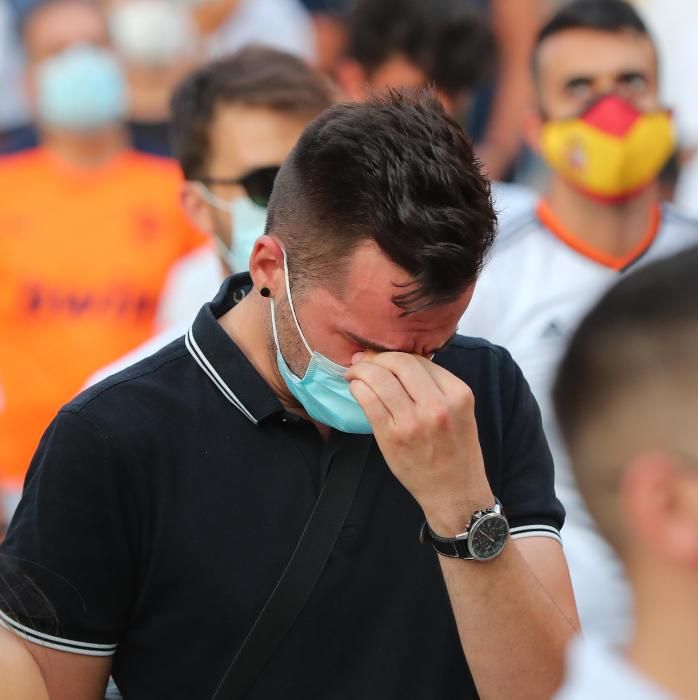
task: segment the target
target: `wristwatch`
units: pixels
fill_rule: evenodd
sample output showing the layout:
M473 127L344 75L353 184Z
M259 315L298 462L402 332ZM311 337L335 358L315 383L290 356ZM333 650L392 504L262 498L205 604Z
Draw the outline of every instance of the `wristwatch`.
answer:
M439 554L444 556L469 560L485 561L493 559L501 553L509 539L509 526L500 501L495 498L495 506L474 512L468 525L463 533L457 535L453 538L443 538L432 531L427 522L423 524L420 533L420 543L425 544L430 543Z

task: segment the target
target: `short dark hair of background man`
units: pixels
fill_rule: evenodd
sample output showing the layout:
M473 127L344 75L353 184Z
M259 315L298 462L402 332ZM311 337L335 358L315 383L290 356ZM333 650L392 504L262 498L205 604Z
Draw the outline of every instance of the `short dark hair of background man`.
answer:
M416 87L432 83L450 112L462 112L476 89L493 73L496 51L494 38L483 15L475 10L470 3L456 0L387 0L379 2L372 0L359 0L350 13L348 22L349 34L346 60L339 66L338 75L340 86L353 99L361 99L366 85L376 89L387 87Z

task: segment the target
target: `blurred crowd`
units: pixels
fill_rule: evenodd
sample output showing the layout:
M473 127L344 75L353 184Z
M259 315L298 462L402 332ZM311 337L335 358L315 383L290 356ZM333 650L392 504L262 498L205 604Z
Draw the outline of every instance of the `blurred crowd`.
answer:
M555 460L557 493L568 513L563 537L582 627L619 643L631 635L632 595L616 552L603 540L581 496L553 410L551 394L559 359L577 323L598 299L637 259L664 257L698 241L698 96L691 83L698 68L698 4L684 0L635 0L630 18L609 14L538 32L568 2L557 0L0 0L0 521L4 531L21 497L24 477L46 427L61 406L86 387L143 358L185 334L201 305L214 297L228 275L246 270L254 241L265 232L266 209L277 172L309 122L337 101L362 101L383 89L432 87L447 112L466 130L489 179L499 219L498 240L458 331L504 345L520 365L540 405L543 424Z
M488 172L495 180L511 180L531 159L523 147L522 124L531 93L527 58L537 27L550 9L542 0L523 3L459 1L417 2L308 3L306 7L296 0L208 0L195 4L170 0L110 0L102 2L2 0L0 7L0 45L3 97L0 107L1 254L0 359L0 477L10 512L16 503L25 471L42 432L59 406L82 387L90 376L161 331L179 332L204 301L212 297L226 272L245 269L251 242L264 231L264 210L275 172L308 120L335 99L362 100L374 89L434 84L446 108L472 132ZM283 51L288 59L270 53L233 64L222 97L207 104L205 78L186 109L203 111L181 117L199 121L173 130L170 104L174 88L206 61L223 60L247 46ZM497 184L503 219L530 202L531 194L523 186ZM314 68L326 87L306 86L307 96L294 81L292 56ZM220 113L216 100L231 103L230 114Z

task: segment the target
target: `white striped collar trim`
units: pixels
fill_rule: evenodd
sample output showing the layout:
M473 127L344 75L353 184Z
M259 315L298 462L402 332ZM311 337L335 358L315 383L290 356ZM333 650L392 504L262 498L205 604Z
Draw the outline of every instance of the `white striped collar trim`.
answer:
M258 421L229 387L205 356L194 338L193 330L193 326L189 328L185 338L185 343L186 347L196 362L209 377L229 402L231 403L256 426Z
M93 656L110 656L114 654L117 648L118 644L102 644L83 642L61 638L34 630L14 620L0 609L0 626L5 627L27 641L48 648L77 654Z

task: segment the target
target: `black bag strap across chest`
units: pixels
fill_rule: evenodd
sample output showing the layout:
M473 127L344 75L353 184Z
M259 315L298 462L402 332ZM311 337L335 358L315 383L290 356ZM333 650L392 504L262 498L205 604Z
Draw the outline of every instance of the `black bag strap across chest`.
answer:
M330 556L353 502L363 470L373 443L373 436L351 436L330 458L328 476L289 562L215 691L211 700L242 700L249 690L306 604Z

